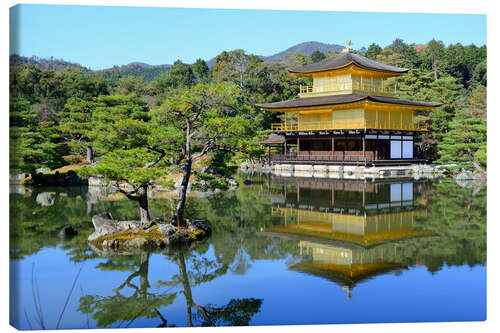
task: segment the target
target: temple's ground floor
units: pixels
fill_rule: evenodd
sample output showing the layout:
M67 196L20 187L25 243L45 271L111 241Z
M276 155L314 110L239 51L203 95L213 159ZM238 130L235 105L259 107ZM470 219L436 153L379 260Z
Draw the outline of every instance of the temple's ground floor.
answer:
M313 164L338 165L365 165L375 166L408 165L427 162L419 157L418 150L415 146L415 132L408 132L340 131L316 131L314 132L300 132L282 133L278 135L272 135L261 143L268 146L268 158L271 164L281 163L294 164L301 164L305 162Z
M443 175L443 170L438 166L434 166L422 164L415 164L391 166L374 166L350 165L300 164L274 163L271 167L271 171L274 175L284 177L316 178L343 179L381 179L404 178L410 177L413 178L435 178Z

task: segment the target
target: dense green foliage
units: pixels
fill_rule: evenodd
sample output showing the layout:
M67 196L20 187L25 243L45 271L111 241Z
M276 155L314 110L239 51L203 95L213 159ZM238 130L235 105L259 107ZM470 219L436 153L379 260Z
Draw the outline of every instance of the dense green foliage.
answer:
M33 173L37 168L44 167L54 168L63 164L62 156L68 151L61 141L53 121L37 121L37 115L35 110L31 108L28 101L18 98L11 98L10 104L10 173L23 173L21 172Z
M238 106L231 115L250 120L247 124L247 135L230 148L230 159L223 163L239 162L244 159L256 160L265 154L257 144L265 135L271 123L281 121L281 114L259 110L255 104L296 98L300 84L310 84L307 80L291 75L286 68L316 62L336 55L332 53L313 52L310 57L300 53L287 56L284 62L265 62L261 57L246 53L242 50L223 51L216 57L212 69L200 58L192 66L179 60L169 67L149 67L143 64L136 63L104 71L90 71L80 66L52 59L47 61L11 56L10 89L12 99L29 101L25 107L31 110L38 125L32 124L31 130L46 138L49 131L52 144L64 143L72 154L82 154L85 146L92 144L88 132L93 125L89 122L99 96L134 96L144 98L148 110L158 108L168 100L178 98L182 93L198 84L219 83L227 82L240 89L236 97ZM486 87L487 83L486 46L453 44L448 46L439 41L434 40L422 45L408 44L399 38L384 48L374 43L361 51L370 59L411 69L408 74L391 80L398 90L400 98L438 102L444 105L429 112L420 112L418 119L428 122L429 130L418 144L418 156L443 163L456 163L460 167L471 168L476 163L486 169ZM68 149L52 149L51 158L39 158L33 165L55 167L62 165L62 155L68 153ZM474 129L467 134L463 132L467 124L474 124ZM16 112L14 101L11 105L12 112ZM474 137L465 139L466 135Z

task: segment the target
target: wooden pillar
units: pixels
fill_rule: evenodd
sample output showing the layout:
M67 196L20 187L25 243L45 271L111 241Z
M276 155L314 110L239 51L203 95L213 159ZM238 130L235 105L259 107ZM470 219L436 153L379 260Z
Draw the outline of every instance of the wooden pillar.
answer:
M334 148L335 140L334 142L334 137L332 134L331 141L331 151L332 161L334 158L334 150L335 152Z
M271 162L271 145L268 145L268 163L270 166Z
M298 135L297 140L297 156L299 155L300 151L300 138Z
M286 157L287 153L287 142L285 138L284 147L284 154Z
M363 154L363 158L366 162L366 156L365 152L366 148L366 142L365 135L363 135L362 138L362 144Z

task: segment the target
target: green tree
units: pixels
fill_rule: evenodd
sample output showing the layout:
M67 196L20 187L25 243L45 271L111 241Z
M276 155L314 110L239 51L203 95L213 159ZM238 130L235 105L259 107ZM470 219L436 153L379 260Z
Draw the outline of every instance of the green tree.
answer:
M120 78L116 83L116 85L112 91L112 94L121 95L130 95L132 94L136 96L141 96L145 94L146 90L143 76L137 76L130 75Z
M10 103L10 173L27 172L33 174L37 168L44 167L55 168L64 164L62 157L66 152L65 147L61 141L53 122L49 121L39 123L36 119L37 115L35 110L30 106L27 100L16 98L11 98Z
M487 66L486 59L478 63L474 68L474 70L472 76L472 85L480 85L487 86Z
M161 106L154 112L153 121L158 127L167 129L166 135L172 144L166 147L174 165L183 165L183 177L180 185L178 204L172 220L179 225L184 225L184 211L187 189L192 170L193 161L216 149L233 149L237 144L237 138L243 134L249 122L238 115L238 108L237 98L240 92L235 86L228 83L218 84L199 84L190 89L182 90L168 97Z
M157 95L163 96L169 92L178 88L183 88L190 87L195 84L195 75L190 65L184 64L181 60L177 60L169 69L168 71L162 74L152 81L151 85L153 92Z
M310 55L311 63L315 63L320 61L326 59L326 57L324 53L318 50L316 50Z
M438 163L454 163L461 167L469 169L473 167L476 171L484 172L486 167L486 136L487 138L486 118L473 117L464 110L459 110L450 125L450 130L443 136L442 141L438 142L439 153L440 157Z
M368 48L364 55L366 57L373 60L376 60L378 55L382 52L382 48L377 44L376 43L372 43Z
M212 68L212 77L215 82L229 82L234 84L241 89L244 90L252 86L253 80L253 75L252 77L253 70L262 60L257 56L250 54L246 54L244 50L238 49L228 52L225 51L216 57L215 62Z
M206 83L209 79L210 74L210 70L208 66L205 61L201 59L197 59L195 63L193 64L192 69L198 83Z
M285 63L289 64L291 66L289 67L294 67L303 66L311 63L311 59L307 56L300 52L298 52L291 55L285 55Z
M434 39L427 44L427 46L421 55L422 63L424 69L434 72L434 78L436 81L439 77L439 73L442 71L445 64L444 60L445 56L445 51L446 53L445 47L442 41L437 41Z
M150 222L150 214L147 193L148 187L152 181L164 174L164 160L168 143L164 138L168 136L169 128L164 128L150 121L150 115L144 100L134 96L100 96L96 101L96 106L90 124L91 129L88 134L93 146L103 156L95 167L85 167L80 170L81 175L101 174L110 179L115 180L121 183L126 182L131 189L123 189L118 186L118 190L131 200L138 202L141 222Z
M59 130L73 152L79 154L86 150L86 163L92 163L94 159L93 149L90 143L90 139L87 135L91 129L92 112L95 108L96 103L79 98L70 98L66 104L64 110L59 113Z

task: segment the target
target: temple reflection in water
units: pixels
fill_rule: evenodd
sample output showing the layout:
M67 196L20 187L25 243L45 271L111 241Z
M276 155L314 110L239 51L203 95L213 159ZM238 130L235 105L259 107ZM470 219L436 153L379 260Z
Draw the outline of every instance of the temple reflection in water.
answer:
M423 201L418 199L418 183L412 180L393 182L377 182L315 179L307 178L285 178L271 176L271 185L268 189L270 198L272 202L271 215L279 218L280 224L265 229L262 233L269 236L276 236L298 240L301 260L291 264L288 269L328 279L337 283L347 291L347 298L352 297L351 290L359 283L373 277L390 272L396 272L407 268L399 253L404 240L433 235L431 231L415 227L416 219L427 217L427 210Z

